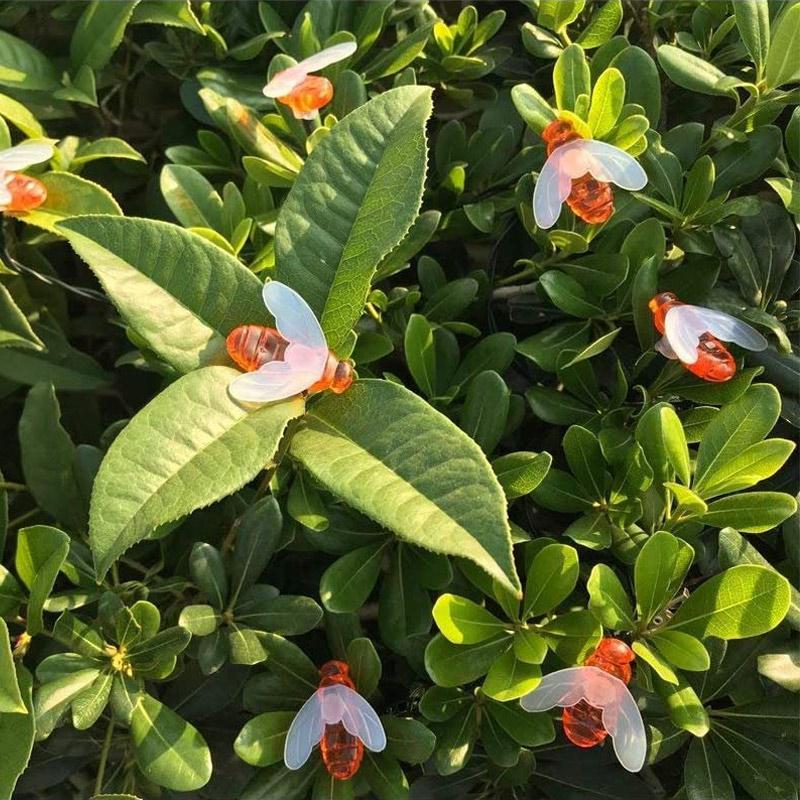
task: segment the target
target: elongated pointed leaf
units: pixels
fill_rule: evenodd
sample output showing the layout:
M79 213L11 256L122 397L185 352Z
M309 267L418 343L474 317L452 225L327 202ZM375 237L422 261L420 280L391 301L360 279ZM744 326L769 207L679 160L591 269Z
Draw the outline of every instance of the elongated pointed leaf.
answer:
M115 558L146 535L154 528L228 495L252 479L273 457L288 422L303 412L303 402L299 397L278 403L267 404L250 413L229 399L227 385L240 373L227 367L210 367L191 373L172 384L139 412L115 440L101 466L94 484L90 514L90 539L98 575L103 576Z
M277 277L300 292L318 316L332 351L341 353L363 309L375 270L383 257L402 241L417 215L421 200L426 167L425 124L432 111L430 88L409 86L390 90L352 112L314 149L292 188L280 212L275 232Z
M27 713L0 713L0 752L3 756L0 760L0 797L7 798L14 796L14 788L19 777L26 767L33 747L35 735L35 722L32 704L33 675L21 664L15 668L20 691Z
M225 337L236 325L248 323L266 324L270 320L261 300L259 280L236 259L211 243L177 226L158 221L97 215L64 221L58 228L93 271L125 319L159 356L182 373L225 358Z
M521 589L513 562L505 496L480 448L451 422L403 387L384 381L360 380L345 395L327 397L316 404L306 418L306 426L293 437L291 451L323 485L354 507L376 520L403 540L436 552L469 558L515 593Z

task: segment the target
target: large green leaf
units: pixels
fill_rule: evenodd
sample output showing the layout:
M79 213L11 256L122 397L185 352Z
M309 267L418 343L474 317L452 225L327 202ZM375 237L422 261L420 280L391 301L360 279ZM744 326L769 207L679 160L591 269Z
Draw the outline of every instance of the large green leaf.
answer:
M51 91L59 87L58 74L56 68L45 55L22 39L16 37L5 31L0 31L0 84L18 89L37 91Z
M730 568L708 580L695 590L668 623L669 629L682 631L701 638L712 636L722 639L739 639L759 635L771 630L782 621L790 605L790 590L788 580L771 569L755 565L741 565Z
M306 425L294 435L290 452L325 486L355 508L376 520L402 539L432 551L469 558L517 594L521 590L511 554L511 539L504 494L481 449L450 421L418 397L397 384L376 380L358 381L344 396L328 396L315 404L306 417Z
M0 618L0 717L7 713L27 713L25 704L21 695L10 645L10 636L5 622Z
M70 44L70 55L73 66L87 65L97 71L106 65L121 42L127 25L139 0L124 0L120 2L109 3L93 0L85 9L75 26Z
M268 404L249 412L232 401L227 392L228 384L240 373L227 367L208 367L189 374L172 384L139 412L114 441L101 466L94 484L90 514L90 539L98 575L104 575L114 559L156 527L224 497L250 481L273 457L288 422L303 413L303 401L298 397L279 403Z
M31 698L33 678L30 672L22 665L18 665L16 671L18 684L27 713L0 713L0 751L3 755L0 759L0 797L11 798L14 794L14 788L19 777L27 765L33 747L35 734L35 724Z
M158 221L97 215L68 220L58 225L58 231L67 237L75 250L90 266L126 320L157 354L182 373L224 358L226 335L238 324L270 322L261 300L259 280L232 256L204 239L177 226Z
M403 239L417 215L421 202L426 166L425 124L432 111L431 88L408 86L388 91L347 115L313 151L294 184L280 212L276 228L276 277L299 291L317 314L332 350L344 354L351 331L362 312L375 270L383 257Z
M205 785L211 776L212 766L210 751L203 738L194 727L151 696L144 693L134 707L131 718L131 736L139 769L151 780L161 786L178 791L192 791Z

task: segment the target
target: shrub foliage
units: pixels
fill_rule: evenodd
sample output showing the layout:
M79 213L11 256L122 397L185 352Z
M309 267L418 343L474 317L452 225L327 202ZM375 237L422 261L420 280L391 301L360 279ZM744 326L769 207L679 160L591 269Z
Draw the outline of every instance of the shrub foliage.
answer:
M785 1L544 0L470 5L432 0L224 2L16 2L0 6L0 150L27 140L52 142L53 159L29 170L48 190L43 206L3 215L0 266L0 557L0 798L429 799L437 798L797 798L800 531L792 450L800 418L800 363L790 340L798 325L800 186L800 3ZM238 324L271 324L259 293L266 278L298 290L317 315L333 353L354 363L359 379L345 394L310 395L245 409L230 398L225 338ZM611 634L629 642L636 656L631 687L647 725L647 765L639 775L623 771L608 746L581 751L566 742L554 713L527 714L518 702L551 671L582 663ZM546 155L541 133L556 118L637 158L649 181L638 193L615 190L615 213L593 226L565 211L549 231L536 227L531 198ZM345 783L329 777L317 752L296 772L282 763L286 731L330 658L348 662L356 688L380 713L389 743ZM648 301L664 290L746 320L770 340L764 352L733 350L739 369L729 382L707 383L661 355ZM324 46L355 41L355 54L326 70L334 99L309 122L260 92L267 79Z

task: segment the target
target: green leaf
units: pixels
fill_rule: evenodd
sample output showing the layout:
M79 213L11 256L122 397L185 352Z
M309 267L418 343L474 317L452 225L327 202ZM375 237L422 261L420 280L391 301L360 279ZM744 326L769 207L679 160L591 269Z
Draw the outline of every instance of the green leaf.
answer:
M30 672L21 664L16 667L17 680L24 705L28 713L0 713L0 751L3 755L0 765L0 796L10 798L14 795L14 789L18 779L27 766L33 747L35 736L35 721L32 702L32 692L33 678Z
M637 614L645 625L649 624L652 620L671 599L676 581L675 574L680 568L682 548L688 547L671 534L663 531L658 531L649 538L641 549L635 563L634 578ZM679 575L678 584L682 583L683 575Z
M664 402L648 409L638 422L636 430L636 439L643 449L647 461L661 481L667 480L673 470L684 485L688 485L690 481L690 468L688 447L680 420L673 407Z
M40 338L35 334L26 317L16 304L14 298L5 286L0 283L0 347L30 348L36 350L42 350L44 345Z
M184 227L207 227L219 232L223 230L222 221L223 201L214 188L202 174L192 167L174 164L167 164L162 169L160 177L160 187L166 201L174 215Z
M189 559L189 567L191 578L197 587L218 611L224 610L228 597L228 581L226 571L219 551L211 545L197 541L192 548Z
M541 667L537 664L531 664L518 659L513 650L508 650L494 661L482 686L482 691L490 697L502 702L518 699L529 692L534 690L541 680Z
M687 175L683 196L681 210L687 216L691 216L702 210L711 195L715 180L715 165L710 156L705 155L697 160Z
M283 520L279 505L274 496L268 495L253 503L240 518L237 526L235 547L230 563L230 581L232 590L229 605L234 606L241 593L257 582L280 542Z
M110 60L123 38L126 27L139 0L129 0L125 2L106 3L99 0L93 0L85 9L74 28L70 44L70 56L73 66L87 65L96 70L102 69Z
M248 721L240 731L234 743L234 749L239 758L252 766L263 767L282 761L286 735L290 725L296 714L292 711L275 711L261 714Z
M179 619L179 625L187 630L194 636L205 636L214 632L218 626L220 619L218 612L211 606L207 605L190 605L182 608Z
M111 673L101 673L90 686L78 695L72 702L71 707L73 727L77 730L87 730L95 724L108 704L114 678Z
M593 567L587 582L587 590L589 594L589 608L604 627L614 631L629 631L634 629L633 609L628 596L619 579L609 566L605 564L598 564Z
M89 668L67 673L62 677L44 684L38 688L34 697L34 712L36 723L36 734L37 740L47 738L53 731L63 713L74 699L91 685L101 672L96 668Z
M592 301L580 282L574 278L558 270L549 270L540 276L540 284L552 302L563 311L572 316L583 318L599 317L604 315L603 309ZM590 296L596 299L596 294Z
M64 611L56 621L53 630L54 639L64 645L69 649L88 658L100 659L107 656L104 645L104 641L99 632L90 625L68 611Z
M728 96L735 95L734 90L725 87L721 81L727 76L722 71L712 64L701 58L672 45L664 44L657 49L657 57L659 64L667 75L674 83L683 88L700 94Z
M700 518L704 523L716 528L733 527L744 533L763 533L771 530L791 516L797 509L797 503L791 495L777 492L748 492L722 498L709 504L706 513Z
M29 138L42 138L46 137L45 131L34 115L29 111L25 105L4 94L0 94L0 117L5 118L21 131Z
M650 667L660 679L671 685L677 685L679 681L675 672L667 662L661 657L657 651L651 650L643 641L635 641L632 645L632 649L638 657Z
M291 686L292 690L307 696L318 688L319 674L314 664L299 647L281 636L267 632L260 632L260 639L269 655L266 665L269 670Z
M653 59L644 49L634 46L628 46L621 50L612 60L610 66L620 70L626 82L626 101L630 104L635 104L643 107L651 128L658 128L661 112L661 76Z
M292 438L291 453L327 488L355 508L376 520L403 540L436 552L461 556L472 560L514 592L520 589L513 563L504 494L478 446L454 425L419 398L396 384L374 380L357 381L343 396L322 398L305 417L305 425Z
M689 731L694 737L702 737L706 735L710 728L709 716L700 699L692 687L679 673L677 686L655 677L654 681L656 690L666 704L670 719L674 725L683 730Z
M721 760L712 742L704 738L694 738L690 743L684 766L684 778L687 800L735 800L735 794L730 777Z
M667 624L668 630L679 630L702 639L712 636L722 639L741 639L766 633L778 625L786 615L791 600L789 584L785 578L774 571L757 565L739 565L726 570L706 581L692 593Z
M733 9L738 30L743 42L755 65L757 77L761 75L770 47L770 34L769 5L768 0L741 0L733 4Z
M212 773L211 754L203 738L195 728L153 697L144 693L133 707L130 732L138 767L147 778L160 786L177 791L190 791L198 789L207 783Z
M373 644L368 638L360 637L349 641L346 651L347 660L353 680L359 693L368 698L377 690L382 670L381 661Z
M594 13L576 41L580 45L586 50L598 47L611 39L621 23L623 18L622 0L607 0Z
M775 88L785 83L796 81L800 78L800 69L794 56L800 45L800 8L793 4L785 8L775 23L772 33L772 38L765 66L765 82L768 87Z
M144 157L128 143L122 139L115 137L104 137L93 141L83 142L70 162L72 168L79 167L97 160L108 158L145 162Z
M497 636L504 629L504 623L485 608L466 598L451 594L442 594L433 606L433 617L443 636L453 644L476 644Z
M553 542L538 551L529 569L526 582L524 597L523 618L540 616L554 609L572 593L577 581L579 568L577 551L571 546Z
M588 118L588 123L594 138L603 138L616 124L622 110L625 100L625 80L621 73L616 68L609 68L604 71L597 80L592 90L591 101Z
M516 84L511 91L511 98L520 116L535 133L540 134L548 124L557 118L555 111L537 91L527 84Z
M377 800L408 800L409 796L408 782L402 769L396 760L386 752L375 753L365 749L364 756L359 773L365 779Z
M433 681L441 687L456 687L472 681L487 673L491 666L498 657L509 649L511 642L510 637L506 634L472 645L455 645L451 643L440 634L432 637L425 650L425 668Z
M57 69L44 54L23 40L5 31L0 31L0 85L8 86L14 89L33 91L54 91L59 85Z
M60 408L52 384L36 384L28 394L19 425L19 432L23 467L26 483L40 508L73 531L84 530L86 521L85 505L78 487L74 471L75 447L69 435L60 424Z
M336 613L356 612L365 602L375 586L390 539L385 541L359 548L341 557L326 570L320 581L320 597L326 609Z
M555 64L553 72L553 81L555 92L556 104L559 110L573 111L578 97L582 94L590 95L591 89L591 80L589 67L582 46L573 44L564 49Z
M585 0L541 0L538 7L537 23L558 33L575 21L585 5Z
M10 644L10 636L5 622L0 618L0 720L7 714L28 714L19 686Z
M606 484L608 480L605 461L597 437L587 429L578 425L572 425L567 431L562 441L562 447L568 464L573 474L586 491L587 495L600 503L604 500L606 493Z
M105 575L114 559L157 527L228 495L252 479L273 457L288 422L303 412L303 401L299 398L265 405L250 413L229 399L227 385L240 373L227 367L208 367L188 374L172 384L139 412L114 441L103 461L94 484L90 514L90 539L98 575Z
M43 204L30 211L15 213L16 218L29 224L60 235L64 233L59 227L60 223L70 218L100 214L117 217L123 214L115 199L105 188L84 178L67 172L53 171L40 177L47 190L47 198Z
M800 653L795 643L790 642L770 650L771 652L759 655L757 660L759 674L788 690L797 693L800 689Z
M387 753L401 761L411 764L421 764L429 758L436 746L436 737L423 723L411 718L403 718L385 715L381 717L387 738Z
M507 420L510 400L510 392L503 378L497 373L490 369L476 375L469 385L460 414L460 426L481 448L487 454L491 454L503 436Z
M494 460L491 465L493 470L509 501L526 495L533 491L542 481L546 476L552 462L552 456L548 453L517 452L504 455Z
M176 226L153 220L91 216L62 222L59 228L79 255L87 262L125 319L156 353L181 373L224 358L226 336L237 325L247 323L266 324L270 321L260 296L260 281L236 259L203 239Z
M385 49L366 65L362 73L362 77L365 82L370 82L389 75L396 74L412 63L425 47L433 27L433 22L419 26L395 44Z
M589 341L589 335L590 323L582 322L566 322L547 327L542 331L517 343L517 351L531 360L544 370L550 372L555 372L557 367L557 358L562 351L567 349L581 351L585 348ZM652 328L652 316L648 309L648 319ZM648 300L654 295L650 294Z
M69 537L63 531L44 525L37 525L20 529L18 536L15 563L17 574L29 590L27 609L26 631L32 636L43 631L43 622L42 613L44 604L51 592L59 571L69 551Z
M582 663L585 659L598 645L602 636L602 627L588 610L569 611L559 616L537 629L554 653L565 663L569 665Z
M764 174L780 151L782 142L780 129L771 125L765 125L747 135L745 141L737 141L712 156L715 166L716 175L713 193L715 197L756 180Z
M319 318L331 350L342 355L352 329L360 317L378 264L407 234L419 210L425 173L427 151L424 126L432 111L431 90L425 87L401 87L384 93L351 113L314 149L281 208L276 227L276 277L301 293Z
M256 585L244 594L235 609L235 620L251 627L284 635L298 635L313 629L321 620L324 611L309 597L287 595L273 596L271 587ZM269 596L267 593L264 589L270 589Z
M700 640L679 631L665 630L659 630L653 634L651 641L662 655L670 662L679 668L691 671L707 671L710 666L710 658L708 652Z

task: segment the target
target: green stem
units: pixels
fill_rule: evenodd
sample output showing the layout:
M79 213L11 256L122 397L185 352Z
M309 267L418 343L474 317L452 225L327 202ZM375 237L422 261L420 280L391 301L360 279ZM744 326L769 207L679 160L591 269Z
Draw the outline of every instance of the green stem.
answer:
M0 481L0 490L19 491L29 491L26 485L19 483L7 481Z
M115 724L113 715L109 721L102 748L98 770L93 795L101 794L104 780L104 776L112 742Z

